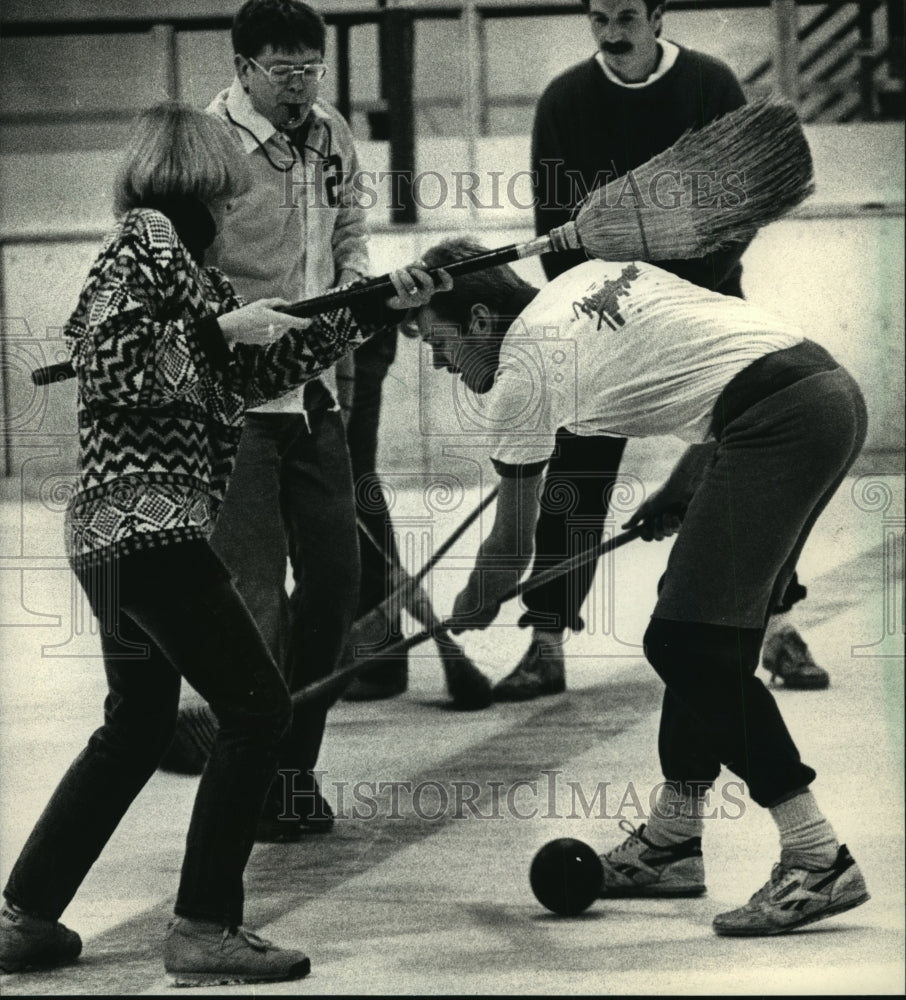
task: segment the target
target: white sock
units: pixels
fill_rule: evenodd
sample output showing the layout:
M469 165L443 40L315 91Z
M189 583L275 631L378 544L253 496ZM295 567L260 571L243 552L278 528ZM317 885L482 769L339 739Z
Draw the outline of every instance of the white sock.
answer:
M680 843L694 837L701 837L703 832L704 797L709 789L690 788L687 784L665 782L659 789L657 801L644 832L644 837L659 847Z
M825 868L830 866L836 858L840 846L832 827L821 812L813 795L808 789L770 808L771 815L778 827L782 854L794 854L797 862L802 862L804 867Z

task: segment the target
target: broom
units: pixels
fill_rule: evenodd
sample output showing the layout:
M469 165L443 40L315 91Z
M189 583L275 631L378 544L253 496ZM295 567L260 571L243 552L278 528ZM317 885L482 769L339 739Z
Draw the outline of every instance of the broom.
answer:
M158 766L162 770L174 773L196 775L201 773L210 754L218 728L216 717L206 702L180 707L174 736ZM426 564L397 591L353 624L347 650L363 644L376 645L387 633L388 609L393 603L403 601L402 591L409 590L409 599L422 580L496 498L499 488L495 486L440 546ZM458 647L447 634L437 639L444 664L449 691L457 708L468 710L486 708L491 702L491 684L462 652L462 663L456 663L456 652L451 648L447 654L452 669L447 672L447 659L443 659L444 644ZM351 661L360 667L375 664L366 658ZM400 653L396 644L382 651L380 655ZM432 628L437 624L436 619L430 623ZM344 674L346 682L353 678Z
M449 275L468 273L546 253L582 249L595 258L606 260L657 260L697 258L753 236L757 229L783 216L814 191L811 154L795 109L787 101L766 98L735 110L695 132L687 132L669 148L623 176L591 191L579 208L576 218L528 242L510 245L444 266ZM348 306L376 292L393 294L394 287L388 274L279 309L297 317L310 317L340 306ZM736 181L725 196L702 202L693 180L710 173ZM678 205L663 205L661 182L679 176L685 186ZM436 267L427 273L437 276Z
M785 215L814 191L812 159L798 116L790 103L770 97L743 106L697 131L684 134L672 146L629 173L589 192L572 220L544 235L522 244L513 244L447 265L451 277L551 252L582 249L592 257L607 260L658 260L698 258L733 243L750 239L757 229ZM389 274L285 306L281 310L301 318L352 305L372 295L394 293ZM702 200L697 194L693 179L708 174L735 182L722 196ZM73 378L72 365L66 362L37 369L31 375L36 385ZM661 182L678 178L684 186L676 206L662 204L666 193Z
M637 526L609 539L592 549L579 553L544 571L517 584L501 597L500 604L504 603L579 567L594 561L604 554L614 550L636 539L641 533L643 527ZM292 699L294 707L323 697L374 664L367 658L363 658L293 694ZM434 628L429 627L392 645L383 652L387 655L398 655L435 637L438 632L444 633L457 626L455 618L442 621Z
M493 700L491 683L442 625L429 601L419 602L414 601L419 585L415 578L405 575L402 586L378 608L385 608L394 597L419 623L432 632L435 639L445 675L446 686L456 708L467 710L487 708ZM385 613L374 616L373 611L356 622L348 648L354 651L357 647L378 645L387 634L389 619ZM358 527L391 569L398 569L392 557L363 522L359 520Z

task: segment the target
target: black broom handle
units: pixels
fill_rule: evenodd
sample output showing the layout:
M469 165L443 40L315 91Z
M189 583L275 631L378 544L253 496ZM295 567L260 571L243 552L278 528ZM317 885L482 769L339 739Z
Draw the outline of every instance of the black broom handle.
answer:
M491 490L438 548L420 570L413 575L406 574L406 580L400 587L398 593L408 588L414 589L430 572L451 547L457 542L485 509L493 502L499 491L499 484ZM361 518L357 516L357 525L376 551L380 554L390 568L394 568L394 562L392 556L380 543L372 531Z
M68 361L37 368L31 372L32 383L39 386L62 382L75 377L75 371L71 363Z
M499 486L495 486L491 491L470 513L465 519L438 548L421 569L411 576L407 575L405 580L382 604L402 595L408 600L421 582L446 553L463 535L485 509L493 502L499 491ZM385 560L388 566L393 567L392 557L383 547L370 529L361 519L357 517L357 527L363 532L375 549Z
M499 486L495 486L448 538L441 544L428 561L419 571L410 578L410 584L415 585L420 583L431 571L440 560L464 534L485 509L495 500L499 491Z
M372 295L396 293L389 274L367 279L355 285L279 307L279 311L301 318L312 317L337 308L354 305ZM450 275L464 274L507 263L553 250L554 244L549 236L543 236L521 244L513 244L449 264L444 268ZM76 375L70 361L37 368L31 374L34 385L47 385L68 380ZM433 277L437 276L439 268L432 268L427 271Z
M349 306L378 292L395 294L395 289L389 274L366 279L350 287L335 290L313 298L303 300L278 308L278 310L299 318L312 317L335 308ZM527 256L532 256L545 252L544 242L549 243L548 236L521 244L512 244L445 265L443 269L451 275L464 274L516 261ZM433 279L439 275L440 267L426 269Z
M592 549L580 553L538 574L518 583L501 597L500 604L505 603L570 571L594 561L604 554L614 550L636 539L641 534L642 526L636 526L609 539ZM365 657L292 694L292 704L298 705L321 697L354 677L369 665L369 658ZM382 657L399 655L456 626L456 619L442 620L434 629L426 628L381 650Z

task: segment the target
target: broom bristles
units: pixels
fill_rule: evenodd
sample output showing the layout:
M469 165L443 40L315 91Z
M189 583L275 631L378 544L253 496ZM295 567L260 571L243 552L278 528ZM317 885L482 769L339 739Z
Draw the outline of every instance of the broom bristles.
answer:
M751 237L761 227L785 215L814 191L811 153L796 111L788 102L767 97L729 113L700 130L686 133L672 146L623 177L594 190L583 202L574 223L583 248L593 257L614 260L646 259L651 260L698 257Z

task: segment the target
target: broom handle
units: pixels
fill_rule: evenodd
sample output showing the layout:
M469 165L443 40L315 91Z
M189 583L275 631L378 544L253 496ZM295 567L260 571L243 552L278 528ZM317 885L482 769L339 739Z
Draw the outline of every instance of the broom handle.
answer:
M423 567L415 574L411 576L407 574L404 582L381 603L387 604L396 599L402 597L408 602L418 586L440 560L464 534L485 509L493 502L499 491L499 484L491 490L441 545ZM357 525L391 568L395 568L391 556L378 541L374 534L361 519L357 517Z
M32 371L31 376L32 382L39 386L62 382L75 377L75 371L71 363L67 361L38 368Z
M396 294L389 273L377 277L369 278L350 287L336 290L316 297L277 307L277 310L301 318L315 316L339 307L349 307L378 292ZM542 236L521 244L512 244L445 265L443 269L450 275L465 274L554 251L556 245L550 236ZM436 278L441 268L437 267L427 269L428 274Z
M495 486L447 539L443 542L424 566L414 575L410 579L411 584L417 585L426 577L440 560L459 540L480 515L496 498L499 491L499 486Z
M549 569L518 583L500 598L501 605L572 570L597 560L601 555L614 550L636 539L641 534L642 526L636 526L609 539L594 548L578 554ZM363 658L294 693L291 699L295 706L320 697L354 677L370 664L369 658ZM424 629L381 650L382 657L399 655L435 637L437 632L445 632L456 625L455 619L442 620L434 629Z
M316 297L281 306L277 310L299 318L312 317L340 307L349 307L379 293L394 294L395 290L389 274L367 279L350 287L336 290ZM464 274L508 263L560 249L558 241L550 236L542 236L521 244L513 244L449 264L444 269L451 275ZM48 385L75 377L75 371L69 361L38 368L32 372L31 377L34 385ZM432 268L427 271L433 278L437 276L439 268Z
M397 589L384 599L384 604L389 605L398 599L405 602L404 606L409 610L409 602L415 591L417 585L412 577L403 571L406 577ZM357 517L357 527L366 537L376 552L384 559L386 566L392 570L396 570L396 564L390 553L380 544L372 531L361 519ZM431 606L430 611L430 619L436 627L439 623L439 619ZM424 618L419 622L425 626Z

